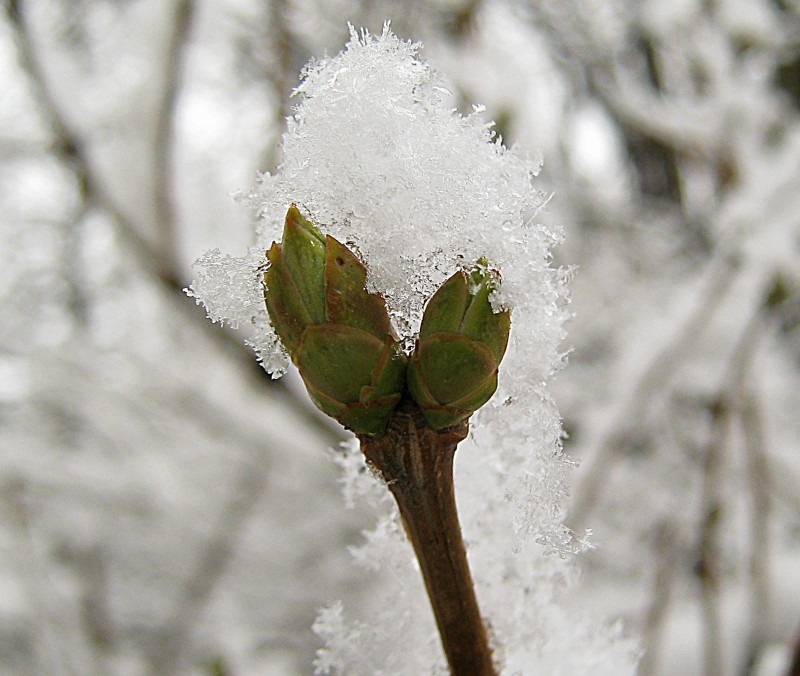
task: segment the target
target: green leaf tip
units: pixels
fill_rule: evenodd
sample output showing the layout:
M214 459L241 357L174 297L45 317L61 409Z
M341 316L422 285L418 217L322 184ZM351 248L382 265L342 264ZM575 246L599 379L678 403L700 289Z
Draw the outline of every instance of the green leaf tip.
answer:
M510 310L494 312L489 297L498 285L500 275L489 267L488 261L482 257L469 272L458 271L442 284L429 301L424 312L419 335L408 369L408 386L410 394L421 408L430 427L438 431L458 424L468 418L489 400L496 390L498 368L507 348L510 330Z
M293 204L287 211L281 243L273 243L267 254L269 265L264 276L264 293L267 310L276 333L297 367L312 400L318 408L357 434L379 435L384 432L393 409L400 400L405 386L406 357L400 350L389 319L384 300L380 295L366 291L366 268L353 253L333 237L323 235Z

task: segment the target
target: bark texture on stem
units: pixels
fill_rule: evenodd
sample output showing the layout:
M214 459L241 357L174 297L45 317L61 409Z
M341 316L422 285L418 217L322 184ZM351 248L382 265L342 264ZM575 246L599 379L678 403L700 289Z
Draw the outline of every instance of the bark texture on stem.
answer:
M485 626L480 615L457 514L453 478L453 461L457 444L467 436L468 422L437 432L430 429L417 405L409 399L402 402L394 412L385 435L379 438L360 436L362 450L368 462L380 472L396 500L407 533L418 559L451 672L455 676L495 676L496 672Z

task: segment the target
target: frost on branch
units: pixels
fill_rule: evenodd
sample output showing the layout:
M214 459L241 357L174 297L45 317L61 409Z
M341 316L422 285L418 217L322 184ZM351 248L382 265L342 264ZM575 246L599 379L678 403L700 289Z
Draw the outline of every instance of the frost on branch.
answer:
M255 326L253 341L266 368L278 375L287 363L268 322L259 287L266 248L279 239L287 207L293 203L325 233L332 235L360 256L368 268L369 290L382 292L397 332L410 348L427 298L453 272L485 257L503 279L491 302L498 309L513 308L511 335L495 395L471 420L472 435L460 444L456 460L456 488L463 530L480 604L491 626L495 652L510 673L631 674L635 663L633 647L594 619L568 610L561 599L573 574L571 558L583 546L562 523L571 461L561 453L561 423L545 383L563 361L567 271L551 268L550 248L560 241L560 230L536 224L535 218L547 199L533 184L541 163L503 146L479 112L464 117L451 109L444 81L418 57L419 45L401 41L386 28L381 36L353 33L343 53L308 65L295 95L299 98L283 139L283 162L274 175L264 175L248 200L260 213L256 245L246 257L236 259L214 252L200 260L192 292L215 319ZM360 455L350 452L343 461L348 500L367 498L383 516L354 559L368 571L378 565L383 576L379 600L359 614L335 604L322 613L315 628L326 643L316 666L321 673L374 674L435 674L445 663L413 552L402 536L392 502L377 498Z

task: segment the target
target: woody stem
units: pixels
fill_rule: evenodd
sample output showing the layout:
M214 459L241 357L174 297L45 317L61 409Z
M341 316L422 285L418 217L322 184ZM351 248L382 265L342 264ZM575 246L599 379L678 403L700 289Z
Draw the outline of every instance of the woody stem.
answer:
M381 473L396 501L408 536L415 550L435 617L446 656L453 676L496 676L485 626L480 615L457 514L453 478L453 461L457 444L467 436L468 422L437 432L428 427L418 406L410 400L404 400L395 410L385 435L379 438L360 435L361 447L369 463Z

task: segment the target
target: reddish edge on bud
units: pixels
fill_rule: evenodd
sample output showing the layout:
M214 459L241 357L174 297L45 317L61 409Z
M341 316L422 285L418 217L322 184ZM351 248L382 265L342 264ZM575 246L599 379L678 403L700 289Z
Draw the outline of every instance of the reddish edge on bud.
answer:
M459 270L442 285L428 302L423 317L419 335L408 369L408 388L432 429L441 430L461 423L487 402L496 390L498 367L507 347L510 329L510 311L494 312L488 299L496 284L493 276L483 259L468 273Z
M357 434L379 435L384 432L391 412L400 400L405 386L406 357L400 350L382 296L366 291L366 268L351 251L331 236L323 236L293 205L287 212L282 243L273 243L267 255L270 264L264 276L265 301L273 327L303 378L312 401L323 411Z

